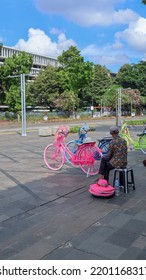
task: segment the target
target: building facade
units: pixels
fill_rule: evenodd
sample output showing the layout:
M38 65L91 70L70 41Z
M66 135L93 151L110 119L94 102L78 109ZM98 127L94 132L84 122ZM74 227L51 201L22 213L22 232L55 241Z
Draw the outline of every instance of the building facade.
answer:
M26 52L27 54L32 56L33 58L33 64L30 73L30 79L33 79L39 73L40 69L44 68L44 69L49 65L56 67L59 66L59 63L57 59L46 56L44 56L32 53ZM11 47L4 46L2 45L0 53L0 65L2 65L4 63L5 59L13 56L13 54L19 55L22 51Z

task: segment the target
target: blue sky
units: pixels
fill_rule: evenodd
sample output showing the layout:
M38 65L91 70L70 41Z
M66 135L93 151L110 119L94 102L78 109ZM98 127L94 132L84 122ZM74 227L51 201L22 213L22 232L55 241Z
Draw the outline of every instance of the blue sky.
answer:
M137 63L141 60L146 60L146 5L142 5L141 0L0 0L1 15L0 16L0 41L3 45L16 48L22 50L56 58L63 50L67 50L71 45L75 45L85 60L91 61L97 64L104 65L110 70L117 73L119 69L124 63Z

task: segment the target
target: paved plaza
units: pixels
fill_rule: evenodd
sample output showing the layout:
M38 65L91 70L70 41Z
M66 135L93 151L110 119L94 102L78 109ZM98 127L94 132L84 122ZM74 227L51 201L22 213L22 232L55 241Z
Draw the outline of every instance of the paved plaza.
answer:
M44 165L43 154L44 148L53 141L54 136L44 137L40 137L37 130L28 132L27 136L24 137L20 134L14 131L4 131L0 132L0 160L1 164L0 169L0 259L3 260L72 260L95 260L142 259L146 259L146 170L143 165L142 162L146 157L141 151L128 151L128 166L133 166L136 189L134 192L131 187L129 194L125 194L122 189L119 197L114 196L110 198L98 198L91 195L88 190L90 185L97 180L97 176L91 176L87 178L80 168L65 164L61 170L56 172L50 170ZM92 139L97 139L100 129L92 132ZM69 135L67 140L75 139L77 135ZM110 176L110 183L112 183L113 171ZM105 134L106 128L102 133Z

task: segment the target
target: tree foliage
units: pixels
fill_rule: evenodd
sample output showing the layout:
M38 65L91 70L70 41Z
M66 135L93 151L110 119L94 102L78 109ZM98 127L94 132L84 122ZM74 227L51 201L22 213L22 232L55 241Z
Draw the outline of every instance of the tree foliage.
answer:
M84 58L81 56L80 52L76 47L72 46L68 49L68 50L63 52L62 55L58 57L61 66L60 67L59 71L60 71L62 75L67 77L68 82L66 90L68 90L73 91L80 100L83 101L86 99L90 100L91 96L91 89L93 74L93 63L89 62L84 62Z
M146 61L141 61L137 64L126 64L121 67L115 79L115 83L118 84L120 84L123 88L127 88L136 89L140 91L140 94L145 96L146 94Z
M21 52L17 57L15 53L11 58L6 58L3 65L0 68L0 100L1 104L8 102L8 98L9 94L8 93L6 98L6 92L7 94L11 87L11 86L15 86L17 89L17 86L20 90L20 74L25 73L25 74L29 74L32 66L32 56L29 55L24 52ZM14 76L19 76L17 77L12 77Z
M56 96L61 90L57 76L57 68L56 68L52 66L48 66L45 70L41 70L38 76L37 75L33 83L30 84L29 89L29 93L31 94L33 102L33 105L46 106L53 107L53 102L56 97Z
M26 104L32 106L44 106L72 113L76 107L81 108L85 106L91 106L89 105L100 106L101 101L105 105L110 107L115 110L117 103L118 88L122 88L122 106L130 106L131 101L136 107L141 104L145 104L146 96L146 61L141 61L136 64L125 64L120 68L116 78L112 78L109 71L105 66L95 65L89 61L85 62L79 51L76 47L71 46L68 50L63 52L58 58L60 65L59 67L48 66L46 69L42 69L39 74L34 80L33 82L26 86ZM21 103L20 96L20 74L22 73L29 74L32 64L32 57L23 52L19 56L13 55L13 58L7 58L4 63L0 68L0 103L9 105L9 108L15 112L21 109L20 107ZM10 78L10 76L19 76L14 78Z
M21 111L21 105L20 90L20 86L15 85L11 85L9 91L7 91L6 96L6 103L9 107L9 111L11 112L11 111L15 113L17 113Z
M107 69L103 66L97 64L97 65L94 66L94 75L92 85L92 93L95 105L98 105L106 92L112 85L112 80L110 76L108 75L109 73Z
M54 101L54 106L60 110L70 113L73 113L75 110L75 106L77 105L79 101L78 99L74 93L75 92L69 91L64 91L63 93L59 95L58 93L58 95Z
M112 109L110 110L115 110L117 106L118 91L119 87L118 85L111 85L105 92L101 99L102 99L104 106L110 107Z
M67 75L63 75L63 73L56 68L52 66L47 66L46 70L42 70L39 75L35 78L34 82L30 84L29 88L29 92L31 95L33 101L33 105L36 106L36 105L43 106L47 106L51 109L55 108L66 111L73 111L74 106L77 101L77 98L74 93L70 91L70 88L67 89L67 85L68 77Z

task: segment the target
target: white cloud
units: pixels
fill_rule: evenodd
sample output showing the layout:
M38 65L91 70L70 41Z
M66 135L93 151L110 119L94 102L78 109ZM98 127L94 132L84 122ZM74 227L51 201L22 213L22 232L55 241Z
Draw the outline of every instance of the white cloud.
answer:
M124 42L130 46L137 51L146 53L146 19L141 17L136 21L130 23L128 27L124 31L120 32L117 32L116 35L117 40L120 40Z
M116 32L115 35L115 39L113 43L109 43L104 45L100 48L93 44L87 46L82 50L82 54L90 60L94 61L94 62L99 64L109 66L116 65L122 65L126 63L130 63L133 59L138 61L142 60L146 60L146 19L141 17L140 17L134 21L130 22L127 28L120 32Z
M130 63L130 61L128 55L124 54L124 51L118 46L116 50L115 45L106 45L101 48L99 48L94 45L90 45L88 46L82 50L81 54L84 56L86 56L90 61L94 61L95 64L106 65L104 66L109 67L115 65L122 65L126 63Z
M119 9L120 3L125 3L126 0L77 0L55 0L51 1L47 0L33 0L36 2L38 10L51 16L56 15L64 16L67 19L79 25L87 27L98 26L104 26L104 32L102 28L101 31L102 36L107 36L107 43L100 47L94 43L87 46L82 49L81 54L87 59L94 62L109 67L113 65L122 65L125 63L130 63L132 57L138 60L142 55L144 60L146 57L146 19L141 17L135 12L130 9ZM67 50L72 45L76 45L75 40L66 38L65 32L57 28L52 27L49 31L49 36L43 30L30 28L28 32L28 40L20 39L15 46L16 48L30 52L36 53L53 57L56 57L61 54L63 50ZM105 28L114 24L116 28L120 27L120 31L115 33L115 38L109 37ZM121 25L125 26L121 32ZM97 37L92 39L96 42ZM55 36L56 40L52 40Z
M69 20L77 24L84 26L92 26L96 25L105 26L111 25L116 23L119 24L124 24L128 23L132 20L135 20L138 16L136 13L129 9L121 10L116 9L116 5L122 2L124 2L127 0L89 0L73 0L75 1L69 0L56 0L52 1L44 0L35 0L36 2L37 7L40 11L49 15L61 15L65 17Z
M125 24L131 22L129 21L134 21L138 19L139 16L136 13L129 9L124 9L126 10L118 10L118 12L116 11L114 11L112 18L113 18L112 23L115 24L113 23L120 24Z
M54 34L57 35L63 32L57 28L51 28L49 32L50 34Z
M125 64L130 63L130 61L127 55L123 54L119 55L111 55L113 56L104 55L100 57L99 58L98 63L102 65L111 66L119 64L121 65Z
M28 39L26 42L24 39L20 39L14 47L16 48L27 52L39 54L47 56L54 57L54 58L61 54L63 50L67 50L71 45L76 45L74 40L70 39L67 39L64 33L59 34L56 42L53 42L50 37L45 34L45 32L39 29L35 29L31 28L28 31Z

